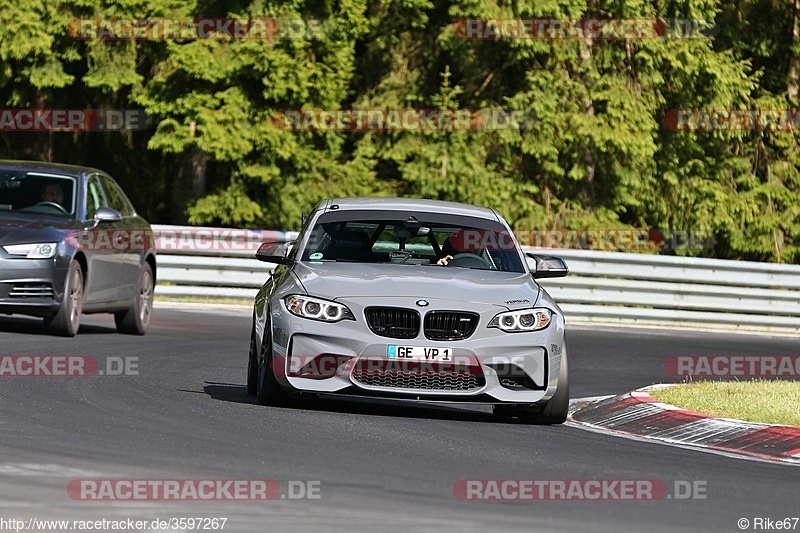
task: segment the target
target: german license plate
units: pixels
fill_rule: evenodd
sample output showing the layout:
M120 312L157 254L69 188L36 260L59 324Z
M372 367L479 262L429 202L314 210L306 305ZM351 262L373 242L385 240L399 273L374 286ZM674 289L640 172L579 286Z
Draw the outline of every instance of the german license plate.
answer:
M387 359L394 360L426 361L451 362L453 357L453 348L433 347L408 346L388 344L387 347Z

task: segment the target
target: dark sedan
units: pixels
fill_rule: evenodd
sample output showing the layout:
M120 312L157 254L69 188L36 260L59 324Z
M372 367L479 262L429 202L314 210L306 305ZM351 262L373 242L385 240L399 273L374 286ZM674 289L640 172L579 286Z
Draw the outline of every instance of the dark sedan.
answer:
M73 336L79 329L81 314L113 312L118 332L143 335L149 326L156 275L156 262L153 236L149 223L138 215L118 184L104 171L86 167L26 161L0 161L0 313L43 317L46 329L55 334Z

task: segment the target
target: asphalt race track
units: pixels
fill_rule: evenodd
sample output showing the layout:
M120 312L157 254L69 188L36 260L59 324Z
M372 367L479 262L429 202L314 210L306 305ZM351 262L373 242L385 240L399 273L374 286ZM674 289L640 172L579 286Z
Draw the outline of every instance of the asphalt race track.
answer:
M153 326L144 338L116 334L110 315L86 316L79 335L69 340L42 335L38 319L0 317L0 356L59 355L94 357L104 370L129 357L139 375L96 375L88 377L0 377L0 518L92 520L129 518L145 520L191 517L227 517L224 531L658 531L739 531L738 519L770 518L774 520L800 516L800 468L734 458L604 435L572 426L539 427L496 422L485 408L458 408L321 400L286 408L262 407L245 394L245 367L249 338L249 311L157 306ZM663 360L670 355L800 355L798 338L642 329L569 329L569 340L573 398L621 393L646 385L675 380L664 374ZM91 479L268 479L278 481L285 497L290 481L319 482L320 498L261 501L88 501L72 498L67 488L72 480ZM705 499L664 499L656 501L461 501L453 494L454 483L468 479L659 480L671 489L676 481L696 481L705 487Z

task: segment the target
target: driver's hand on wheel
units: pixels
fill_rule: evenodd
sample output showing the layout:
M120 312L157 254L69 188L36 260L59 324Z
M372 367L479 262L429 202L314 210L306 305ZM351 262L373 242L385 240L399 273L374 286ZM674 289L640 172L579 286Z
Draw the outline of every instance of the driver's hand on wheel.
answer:
M448 261L453 259L453 256L449 255L444 256L446 257L441 258L437 261L437 265L443 266L447 266L448 262Z

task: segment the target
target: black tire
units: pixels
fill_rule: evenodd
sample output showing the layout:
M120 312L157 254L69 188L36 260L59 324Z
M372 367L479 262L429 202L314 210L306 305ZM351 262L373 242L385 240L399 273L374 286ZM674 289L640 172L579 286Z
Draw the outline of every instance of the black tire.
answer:
M272 344L270 327L267 324L262 339L262 357L258 362L258 371L256 387L256 395L260 404L264 405L281 406L287 404L288 396L285 391L281 388L274 374L272 356Z
M256 396L257 392L258 366L258 361L256 351L256 345L255 326L253 326L251 333L247 373L247 394L251 396Z
M546 404L536 411L523 410L518 412L518 417L521 422L528 424L535 424L546 425L561 424L565 422L568 416L570 395L569 386L569 379L567 355L567 346L565 340L563 348L556 393Z
M73 337L79 331L84 294L84 275L80 263L72 262L68 269L65 281L64 296L60 307L54 316L44 318L45 329L51 334L68 337Z
M139 274L132 305L128 310L115 313L114 316L117 329L120 333L136 335L144 335L149 327L152 314L153 299L155 283L152 268L149 263L145 262Z

